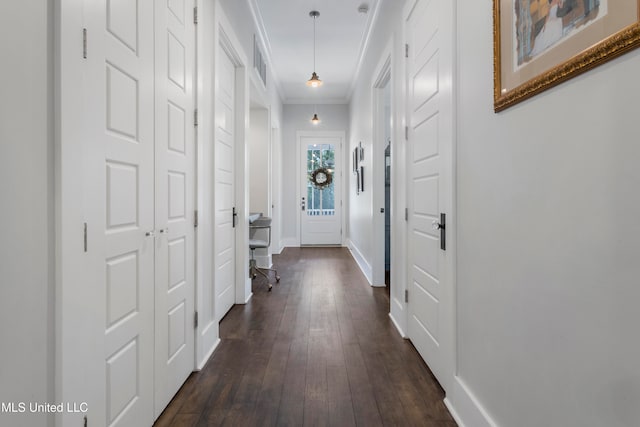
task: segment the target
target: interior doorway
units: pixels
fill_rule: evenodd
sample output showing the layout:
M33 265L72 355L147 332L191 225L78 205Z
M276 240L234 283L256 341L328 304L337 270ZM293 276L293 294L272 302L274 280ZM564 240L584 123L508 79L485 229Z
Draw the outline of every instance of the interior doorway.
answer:
M385 150L384 164L385 170L385 285L389 288L391 279L391 217L390 213L391 203L391 142L389 138L389 142Z
M393 191L391 186L392 143L393 124L391 71L391 56L389 52L380 64L373 84L374 104L373 116L374 130L373 153L373 205L374 209L373 228L374 255L372 269L372 286L387 286L390 290L392 257L391 230L393 202Z
M252 86L249 132L249 214L261 214L266 217L272 217L272 168L271 159L272 155L270 114L269 110L256 100L256 89ZM271 248L260 248L255 250L255 259L259 268L271 268Z

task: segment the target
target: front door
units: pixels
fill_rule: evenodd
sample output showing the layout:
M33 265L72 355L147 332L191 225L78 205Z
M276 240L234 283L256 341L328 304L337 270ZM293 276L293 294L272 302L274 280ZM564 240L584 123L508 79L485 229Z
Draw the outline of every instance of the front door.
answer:
M342 245L342 213L341 204L342 153L343 134L334 132L319 133L300 133L298 138L300 147L301 177L301 197L300 204L301 226L301 245Z
M442 224L441 213L451 218L452 198L453 97L451 84L453 80L453 4L448 0L419 0L411 3L406 15L408 54L407 64L409 105L408 182L408 282L409 298L408 333L412 342L443 387L447 391L447 382L453 375L452 359L453 337L453 308L451 239L444 239L446 233L450 235L450 224Z

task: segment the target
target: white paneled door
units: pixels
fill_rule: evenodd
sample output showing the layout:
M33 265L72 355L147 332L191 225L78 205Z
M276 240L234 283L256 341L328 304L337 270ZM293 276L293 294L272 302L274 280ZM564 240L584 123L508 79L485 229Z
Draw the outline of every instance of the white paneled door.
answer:
M194 270L195 148L193 119L194 103L194 75L195 27L191 18L192 4L185 0L155 1L155 9L155 187L156 262L155 267L155 417L159 415L192 371L194 366L194 311Z
M77 82L84 98L83 115L77 119L77 127L83 138L83 162L84 208L87 234L83 259L86 284L92 296L72 307L87 321L63 332L63 336L91 336L91 342L79 342L61 349L63 353L81 350L87 354L78 369L82 369L86 388L99 397L89 402L88 425L121 427L150 425L194 368L194 242L193 215L195 191L194 170L193 95L194 27L188 16L192 6L184 0L112 0L90 1L83 2L86 31L86 48L82 82Z
M234 137L235 117L235 66L231 58L222 46L218 46L219 52L215 77L216 108L215 139L215 210L214 229L215 239L214 243L215 263L215 303L216 317L218 321L228 312L235 302L235 225L236 221L235 202L235 144Z
M82 179L85 183L85 219L88 232L85 248L86 258L80 261L87 263L86 285L92 289L93 298L81 302L87 306L87 325L76 325L79 331L89 326L96 338L93 344L100 351L87 356L86 386L100 390L99 399L91 403L88 417L100 426L123 426L148 425L153 422L154 296L155 231L154 218L154 15L153 0L111 1L84 2L88 41L84 73L84 117L79 119L84 141L83 162L85 166ZM100 320L101 326L89 321L94 315Z
M300 184L301 188L300 205L301 245L342 245L342 203L341 199L342 167L342 154L343 134L334 132L315 132L305 133L299 132L298 141L300 153Z
M452 44L453 22L453 3L448 0L420 0L411 2L405 14L408 50L407 68L408 76L409 143L408 148L409 179L408 194L409 214L408 253L409 303L408 336L446 391L452 356L448 353L452 343L452 278L450 274L451 256L447 250L445 215L451 214L452 198L453 98L452 94L453 68Z

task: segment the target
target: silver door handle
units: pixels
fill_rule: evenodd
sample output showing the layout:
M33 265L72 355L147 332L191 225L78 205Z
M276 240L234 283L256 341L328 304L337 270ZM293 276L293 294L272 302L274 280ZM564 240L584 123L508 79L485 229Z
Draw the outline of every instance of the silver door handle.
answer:
M167 233L169 232L169 228L168 227L164 229L162 229L161 228L160 233L165 234L163 233Z
M145 235L146 237L150 237L155 235L154 231L149 231L145 233Z

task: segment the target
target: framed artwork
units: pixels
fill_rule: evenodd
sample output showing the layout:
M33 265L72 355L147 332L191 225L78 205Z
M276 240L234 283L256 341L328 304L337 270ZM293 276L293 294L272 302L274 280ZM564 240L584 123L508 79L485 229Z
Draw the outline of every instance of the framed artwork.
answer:
M498 112L640 46L640 0L493 0L494 8L494 110Z
M359 157L358 148L356 147L353 152L352 156L353 168L353 173L356 174L357 174L359 166Z

